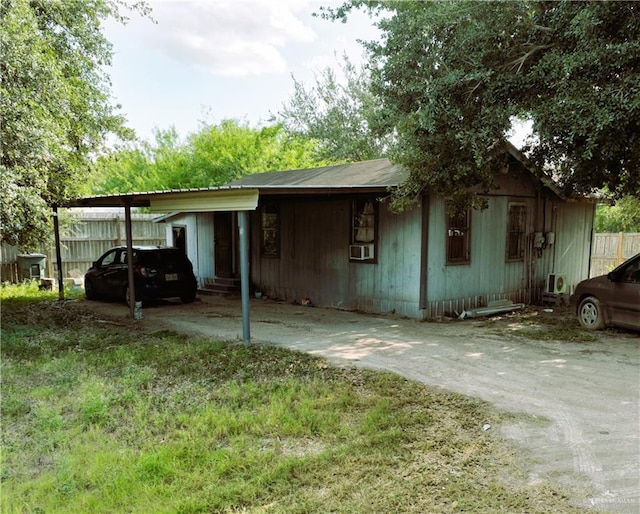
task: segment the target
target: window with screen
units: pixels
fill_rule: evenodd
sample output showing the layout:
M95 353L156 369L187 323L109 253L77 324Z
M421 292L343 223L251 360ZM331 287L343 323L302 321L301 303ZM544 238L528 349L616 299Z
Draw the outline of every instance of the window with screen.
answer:
M261 215L261 255L269 257L280 257L280 225L279 206L275 204L266 204L262 206Z
M355 261L374 261L375 257L377 208L375 200L371 199L357 200L352 201L351 232L349 251L350 260Z
M462 212L454 214L448 213L447 217L446 248L446 254L447 264L465 264L470 262L470 219L471 217L469 209Z
M519 261L524 260L526 235L526 205L513 203L509 204L507 222L506 261Z

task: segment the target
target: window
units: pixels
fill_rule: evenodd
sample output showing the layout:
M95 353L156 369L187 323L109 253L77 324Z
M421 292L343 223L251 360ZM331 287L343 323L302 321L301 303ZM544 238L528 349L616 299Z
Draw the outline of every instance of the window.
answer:
M120 257L120 250L116 249L115 249L105 255L100 263L101 266L108 266L116 263L120 264L120 260L116 261L116 257Z
M266 204L262 206L261 217L261 255L269 257L280 257L280 225L279 206L275 204Z
M520 261L524 259L526 232L526 205L520 204L509 204L508 213L506 251L506 261Z
M454 214L448 214L447 219L447 264L465 264L470 262L470 210L463 211L465 212Z
M626 282L640 282L640 259L636 259L634 262L630 262L627 266L620 271L619 275L621 281Z
M350 243L350 260L355 261L373 261L375 257L376 229L376 204L375 200L368 199L364 200L354 200L352 206L351 232Z

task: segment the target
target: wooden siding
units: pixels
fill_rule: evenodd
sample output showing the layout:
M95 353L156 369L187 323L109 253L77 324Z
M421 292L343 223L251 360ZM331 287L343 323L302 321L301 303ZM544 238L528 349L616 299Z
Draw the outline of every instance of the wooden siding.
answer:
M281 203L281 254L279 258L260 257L260 232L259 213L254 214L252 237L252 278L254 285L270 296L294 302L308 296L317 305L382 313L393 312L411 317L434 318L451 315L501 299L527 303L540 299L548 274L572 263L574 268L565 272L570 285L575 285L576 276L588 269L590 236L592 227L593 206L587 204L554 202L533 196L505 194L488 198L488 209L471 212L471 263L462 265L446 265L446 209L443 199L433 198L428 202L425 302L420 308L422 216L420 209L400 215L390 214L386 204L379 205L377 263L349 263L348 254L350 204L349 200L286 200ZM527 207L525 250L522 260L510 262L506 259L508 205L513 202L523 204ZM556 233L554 244L541 249L532 248L535 231Z
M590 254L595 208L595 204L583 203L547 202L545 209L545 233L552 231L555 235L554 245L547 245L536 267L536 292L545 291L548 273L562 274L569 288L568 295L579 282L589 276L590 260Z
M431 198L429 211L428 266L425 318L436 318L446 315L454 315L466 309L485 305L492 300L509 299L516 302L529 301L530 289L526 263L530 258L528 250L522 261L506 262L506 235L508 206L510 202L524 203L527 207L527 232L533 231L535 199L523 197L500 196L488 198L488 208L481 211L473 210L471 218L470 263L458 265L446 265L446 211L445 202L440 198Z
M571 289L588 274L590 241L593 224L594 205L584 203L568 203L539 198L506 195L489 198L486 211L472 211L471 234L471 262L466 265L446 265L445 244L445 203L440 199L432 199L430 208L429 225L427 297L425 318L434 318L459 313L465 309L482 306L493 300L506 299L516 302L531 303L541 299L549 273L563 274ZM508 206L510 202L524 203L527 208L527 235L525 255L523 261L509 262L505 259ZM534 232L555 233L555 243L539 249L533 247Z
M283 200L280 204L281 251L278 258L260 256L260 211L252 215L251 267L253 283L269 296L289 301L298 301L307 296L317 305L374 312L390 312L419 318L421 217L419 209L399 216L392 214L384 203L379 206L376 262L349 262L349 249L351 201L347 199L309 199L305 200Z
M19 277L17 260L17 256L21 253L18 248L4 243L0 244L0 282L19 282Z
M172 244L172 227L177 226L185 227L186 239L186 253L193 265L194 273L198 281L198 285L201 287L214 280L214 254L213 250L214 246L213 229L214 212L208 212L206 213L179 213L172 216L166 220L166 236L168 244Z
M192 238L197 246L197 253L189 256L192 261L197 272L196 275L200 287L213 282L215 275L214 231L214 213L200 213L195 215L196 221L195 226L191 233L194 237ZM186 238L190 237L189 230Z

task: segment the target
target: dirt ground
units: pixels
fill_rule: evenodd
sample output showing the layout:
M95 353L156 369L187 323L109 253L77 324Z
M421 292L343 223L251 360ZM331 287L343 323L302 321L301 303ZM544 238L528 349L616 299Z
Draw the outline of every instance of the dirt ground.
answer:
M499 427L503 435L514 441L533 457L529 476L531 481L563 483L575 491L577 504L607 512L640 513L640 337L637 333L610 330L597 333L598 340L593 342L541 341L516 335L525 324L528 330L544 323L545 317L560 316L560 312L548 313L538 306L516 315L504 315L491 321L476 318L463 321L422 322L389 316L376 316L336 310L292 305L265 299L251 298L251 338L253 343L276 344L326 357L333 362L389 370L426 384L486 400L503 410L528 415L514 417L512 423ZM141 324L226 340L242 340L240 298L202 296L193 304L165 301L143 308ZM96 311L127 318L129 309L123 304L91 302Z

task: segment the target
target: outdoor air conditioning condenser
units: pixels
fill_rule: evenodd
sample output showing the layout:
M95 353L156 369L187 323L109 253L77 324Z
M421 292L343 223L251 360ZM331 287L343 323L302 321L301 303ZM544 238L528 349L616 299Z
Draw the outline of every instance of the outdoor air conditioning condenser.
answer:
M568 284L566 278L563 274L556 273L548 274L547 287L547 292L554 294L565 294L568 290Z

